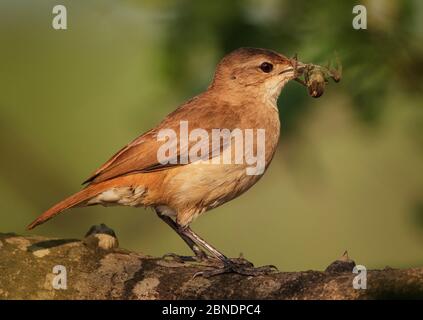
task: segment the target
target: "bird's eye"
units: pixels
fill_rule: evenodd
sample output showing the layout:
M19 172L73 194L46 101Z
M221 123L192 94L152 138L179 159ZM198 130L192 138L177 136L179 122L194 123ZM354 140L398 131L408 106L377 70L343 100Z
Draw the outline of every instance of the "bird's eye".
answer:
M272 71L273 69L273 65L271 63L267 62L263 62L260 66L260 68L263 72L268 73Z

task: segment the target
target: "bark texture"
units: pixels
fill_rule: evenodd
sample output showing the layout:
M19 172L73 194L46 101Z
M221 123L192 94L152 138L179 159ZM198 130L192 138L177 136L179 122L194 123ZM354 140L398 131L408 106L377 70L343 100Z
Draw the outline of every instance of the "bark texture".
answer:
M199 277L193 278L193 274L208 267L195 262L182 262L172 259L157 258L117 248L117 242L90 236L84 240L70 239L51 239L35 236L30 237L0 233L0 299L375 299L398 298L423 298L423 268L371 270L367 272L367 290L354 290L352 283L355 276L352 272L354 264L351 260L343 259L334 262L325 271L279 272L264 276L250 277L233 274L226 274L208 278ZM53 268L56 264L66 266L67 282L67 289L53 289L53 281L58 274L53 273Z

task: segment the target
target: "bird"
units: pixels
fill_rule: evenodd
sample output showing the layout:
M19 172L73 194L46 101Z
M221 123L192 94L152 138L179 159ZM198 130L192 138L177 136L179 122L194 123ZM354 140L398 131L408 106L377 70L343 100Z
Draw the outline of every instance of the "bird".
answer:
M117 205L152 208L160 219L172 228L193 251L195 259L217 261L217 267L200 272L204 277L230 272L253 276L271 272L272 266L256 267L246 260L229 258L194 232L190 226L193 221L205 212L217 207L239 196L252 187L266 172L277 148L280 134L280 120L277 103L278 97L288 81L296 78L296 61L270 49L242 47L224 56L217 65L212 81L206 90L181 105L168 115L155 127L142 134L117 152L85 181L83 189L51 207L32 222L26 229L32 229L68 209L94 205L112 206ZM216 135L220 143L205 139L199 145L198 140L183 140L182 123L189 134L196 132L213 137L217 129L231 133L228 137ZM247 149L247 134L249 130L252 148L236 161L224 161L228 155L237 157L240 149ZM263 160L261 167L257 164L255 175L247 172L252 168L250 159ZM233 132L244 133L245 141L238 142ZM173 131L174 137L163 135ZM159 159L159 154L167 159Z

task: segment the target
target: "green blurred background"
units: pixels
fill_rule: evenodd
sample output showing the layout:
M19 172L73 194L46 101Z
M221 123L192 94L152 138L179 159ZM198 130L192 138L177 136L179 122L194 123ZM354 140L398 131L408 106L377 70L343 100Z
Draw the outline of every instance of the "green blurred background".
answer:
M330 84L324 96L319 99L311 99L298 83L289 83L279 100L282 131L278 153L264 178L243 196L200 217L193 225L193 229L228 255L236 256L241 252L256 264L275 264L282 270L322 269L346 250L356 262L371 268L418 266L423 264L423 119L422 90L423 54L423 1L375 0L360 1L368 9L368 30L353 30L352 25L354 1L251 0L247 1L175 1L87 0L57 1L1 0L0 5L0 232L28 233L23 229L29 222L55 202L78 190L81 182L119 148L157 123L178 105L207 87L219 59L232 50L242 46L271 48L289 56L298 53L300 61L324 64L337 51L344 67L344 79L339 85ZM116 207L92 207L68 211L30 233L56 237L82 237L91 225L104 222L115 230L123 247L156 256L171 252L190 254L185 245L151 210ZM52 7L57 4L66 5L68 13L68 30L55 30L51 27Z

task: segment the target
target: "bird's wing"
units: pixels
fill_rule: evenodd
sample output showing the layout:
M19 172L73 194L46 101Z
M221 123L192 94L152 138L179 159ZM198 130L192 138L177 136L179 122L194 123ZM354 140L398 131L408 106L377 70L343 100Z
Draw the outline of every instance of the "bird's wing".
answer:
M211 135L212 129L219 129L224 128L232 130L238 128L240 116L233 108L220 108L216 109L212 102L206 103L199 103L193 99L167 116L157 127L148 131L140 136L124 147L114 155L103 165L90 176L84 183L96 183L120 176L136 172L148 172L166 169L170 167L182 165L177 161L173 165L171 160L166 164L161 164L158 160L157 154L159 149L166 141L160 141L156 138L160 130L171 129L176 133L177 141L179 141L180 135L180 121L188 121L188 133L194 129L199 128L206 130L210 138L207 142L209 152L204 158L210 159L213 154L211 139ZM197 142L188 141L188 148L183 148L182 153L179 142L177 148L177 157L186 156L191 146ZM220 149L222 150L227 147L229 143L225 145L221 143Z

